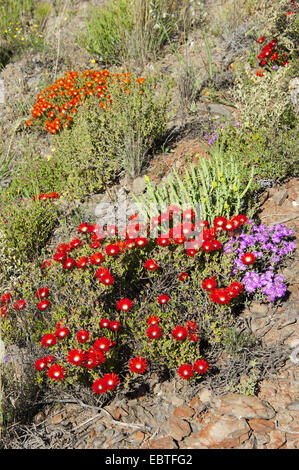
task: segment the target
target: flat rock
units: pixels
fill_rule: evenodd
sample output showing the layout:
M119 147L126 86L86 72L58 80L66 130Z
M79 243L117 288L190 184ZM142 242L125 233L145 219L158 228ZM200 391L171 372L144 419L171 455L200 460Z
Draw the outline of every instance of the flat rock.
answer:
M201 445L210 448L233 448L238 446L249 438L251 430L245 419L239 419L227 416L222 416L215 422L210 423L203 429L202 429L198 435L198 440Z
M267 419L272 419L275 415L275 411L269 404L262 401L254 396L250 396L242 395L235 393L229 393L215 398L212 402L213 406L219 413L232 416L239 418L254 419L252 418Z

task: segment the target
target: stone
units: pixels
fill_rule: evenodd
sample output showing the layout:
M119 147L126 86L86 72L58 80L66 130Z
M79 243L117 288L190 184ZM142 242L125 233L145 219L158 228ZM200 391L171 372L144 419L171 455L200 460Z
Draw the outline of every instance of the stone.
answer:
M285 433L282 432L277 430L273 430L270 434L270 441L268 445L265 447L268 449L277 449L281 448L286 441L286 438Z
M138 195L139 194L143 193L146 187L146 185L144 177L141 177L141 176L134 179L132 185L132 192Z
M275 415L275 410L267 403L263 402L255 396L250 396L242 395L235 393L229 393L215 398L212 403L213 406L219 413L232 416L239 418L253 419L254 418L267 419L272 419Z
M209 402L211 402L210 401L212 397L212 391L206 388L204 388L199 392L198 397L201 402L205 404Z
M192 417L195 413L195 410L192 408L186 405L181 405L183 406L179 406L174 409L173 413L176 418L188 418Z
M63 415L60 413L58 414L56 414L53 418L52 416L51 422L52 424L56 424L60 423L63 419Z
M269 309L268 305L259 303L260 302L252 302L250 305L249 310L253 313L261 315L266 316L266 313L267 315Z
M270 420L258 419L250 419L248 422L249 425L252 430L256 432L265 433L263 432L267 433L271 432L271 430L275 428L275 426L274 422Z
M174 440L169 436L164 436L157 439L153 440L152 440L147 444L149 449L178 449L178 446ZM143 447L142 447L140 448L145 448Z
M141 432L143 431L138 431L133 434L133 439L136 441L141 442L143 441L145 437L145 433Z
M299 411L299 401L294 401L287 404L287 409L291 411Z
M243 442L249 438L251 432L250 428L245 419L239 419L227 416L223 416L215 422L210 423L203 429L202 429L198 435L199 442L200 444L209 448L234 448L238 446Z
M180 449L208 449L208 447L201 444L201 443L199 440L198 433L194 433L184 439L180 444Z
M168 430L168 431L171 437L177 441L181 441L184 437L190 435L191 431L192 431L190 425L187 421L174 417L171 417L167 420Z

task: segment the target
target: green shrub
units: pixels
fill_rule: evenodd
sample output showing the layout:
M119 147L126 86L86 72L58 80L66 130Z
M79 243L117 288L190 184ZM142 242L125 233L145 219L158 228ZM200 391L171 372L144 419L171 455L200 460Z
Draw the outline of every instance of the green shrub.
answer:
M245 179L252 166L254 166L254 177L251 190L259 189L261 180L271 180L278 181L288 176L298 176L298 164L297 151L299 143L298 132L298 124L291 129L282 125L274 131L270 124L265 123L263 126L247 127L242 125L239 129L231 126L226 128L223 133L223 138L225 142L225 153L238 160L243 162L242 174Z
M113 0L100 8L92 10L90 19L86 25L86 31L80 35L79 41L90 53L100 56L100 60L110 64L120 64L132 60L143 65L147 61L159 56L165 44L170 42L176 33L183 32L185 40L188 31L193 23L199 20L200 7L185 0L154 0L150 2L143 0Z
M65 189L65 183L67 179L69 170L66 163L62 160L58 160L54 155L44 159L39 156L29 157L23 165L18 167L14 172L11 182L8 188L8 192L11 198L20 197L30 197L45 193L53 192L54 191L60 193Z
M9 254L14 256L22 262L34 259L45 245L52 233L57 221L57 206L51 201L42 201L22 200L18 202L12 202L4 207L2 211L1 231L4 237L4 248Z
M115 84L108 87L112 101L112 105L105 109L99 107L97 98L91 97L79 110L70 129L66 129L55 137L55 158L64 163L61 168L66 168L69 175L67 184L70 194L85 194L89 192L98 192L106 187L107 183L116 176L123 168L129 176L133 177L139 174L145 163L149 152L156 139L165 132L168 115L167 108L171 94L167 84L157 92L157 78L148 78L142 85L142 95L139 83L132 79L129 85L130 93L125 93Z

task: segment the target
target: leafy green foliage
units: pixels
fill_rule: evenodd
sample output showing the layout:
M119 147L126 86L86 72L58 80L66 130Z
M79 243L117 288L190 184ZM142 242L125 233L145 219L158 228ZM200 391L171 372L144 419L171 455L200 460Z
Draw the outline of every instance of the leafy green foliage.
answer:
M50 201L27 201L23 200L16 203L12 203L8 206L4 207L2 211L2 215L3 219L1 225L1 231L3 232L5 249L9 252L13 252L14 256L21 261L26 261L31 260L37 256L48 240L57 222L57 207Z

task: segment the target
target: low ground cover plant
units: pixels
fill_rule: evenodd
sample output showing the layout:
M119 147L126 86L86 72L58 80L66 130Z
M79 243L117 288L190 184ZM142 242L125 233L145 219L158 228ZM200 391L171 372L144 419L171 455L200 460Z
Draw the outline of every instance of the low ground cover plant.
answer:
M133 216L123 232L119 234L116 226L102 227L96 224L81 223L73 239L58 246L52 258L32 267L31 275L18 281L1 296L3 333L7 341L36 343L39 353L35 363L39 385L46 380L62 388L80 383L91 386L95 393L101 395L120 386L129 386L131 380L145 372L168 370L182 380L196 380L209 370L209 364L204 360L205 344L221 343L223 333L234 324L236 308L257 291L257 295L265 301L274 302L285 295L287 288L281 275L277 273L278 264L295 249L292 232L282 225L267 227L255 224L244 215L237 215L229 219L221 216L215 218L211 223L196 220L194 209L183 210L172 204L165 212L152 218L149 227ZM179 224L176 219L179 214L182 218ZM152 229L159 232L153 238Z

